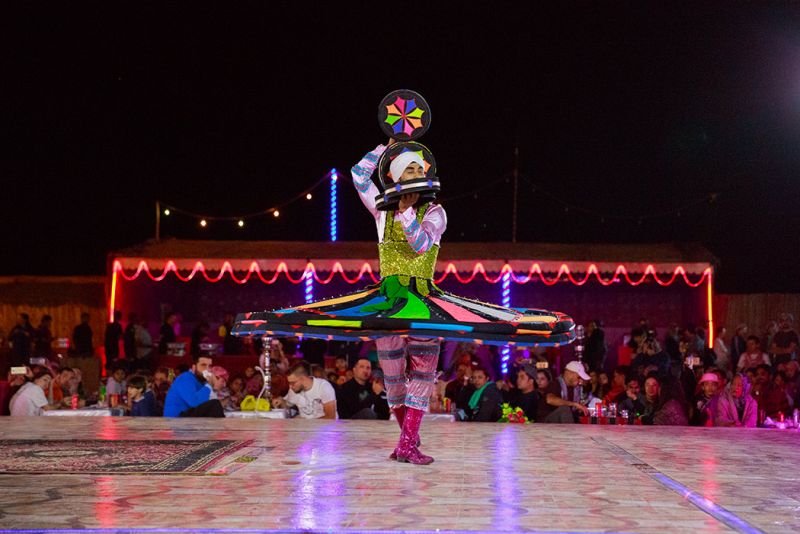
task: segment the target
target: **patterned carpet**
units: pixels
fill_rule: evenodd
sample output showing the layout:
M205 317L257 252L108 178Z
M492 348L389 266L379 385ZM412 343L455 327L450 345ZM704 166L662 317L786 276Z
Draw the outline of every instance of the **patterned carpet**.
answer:
M233 440L121 440L117 441L99 440L31 440L0 440L0 473L11 474L19 473L32 474L206 474L210 469L235 452L251 444L252 440L241 441Z

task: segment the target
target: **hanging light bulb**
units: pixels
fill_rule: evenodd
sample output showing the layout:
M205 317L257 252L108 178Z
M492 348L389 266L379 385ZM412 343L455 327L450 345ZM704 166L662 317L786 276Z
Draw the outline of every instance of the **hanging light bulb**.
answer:
M207 221L204 219L203 218L200 222L200 226L204 228L207 226Z
M311 200L312 199L312 195L311 193L307 193L305 198L308 200Z
M165 209L163 213L164 213L165 216L169 216L171 213L170 209Z
M280 213L277 209L273 211L273 215L276 219L277 218L280 216Z
M237 224L241 229L244 225L244 221L240 219Z

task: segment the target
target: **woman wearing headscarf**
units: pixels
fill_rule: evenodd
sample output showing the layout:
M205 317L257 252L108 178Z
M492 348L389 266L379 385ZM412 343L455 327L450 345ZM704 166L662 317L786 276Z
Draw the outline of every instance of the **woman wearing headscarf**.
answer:
M737 373L718 398L714 420L715 426L738 427L756 427L757 421L757 404L754 398L750 395L751 385L745 374Z

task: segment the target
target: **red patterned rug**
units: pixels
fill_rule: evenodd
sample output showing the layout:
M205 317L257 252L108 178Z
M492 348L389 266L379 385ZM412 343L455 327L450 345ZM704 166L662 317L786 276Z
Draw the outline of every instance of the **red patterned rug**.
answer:
M118 441L96 440L0 440L0 473L11 474L17 473L62 474L207 474L210 469L235 452L251 444L253 440L240 441L228 440L122 440Z

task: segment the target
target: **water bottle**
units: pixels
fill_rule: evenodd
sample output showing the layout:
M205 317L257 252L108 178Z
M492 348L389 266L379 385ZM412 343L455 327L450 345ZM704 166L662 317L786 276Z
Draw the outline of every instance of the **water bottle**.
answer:
M98 402L98 403L102 405L105 403L106 399L106 386L103 384L101 384L99 389Z

